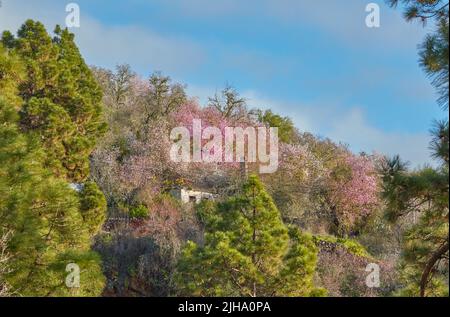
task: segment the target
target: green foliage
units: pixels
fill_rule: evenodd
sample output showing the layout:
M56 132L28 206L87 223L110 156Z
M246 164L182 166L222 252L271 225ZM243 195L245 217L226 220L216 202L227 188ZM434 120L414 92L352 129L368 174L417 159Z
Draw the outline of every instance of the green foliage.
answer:
M86 180L89 173L89 164L88 157L92 151L98 138L105 130L105 125L102 121L101 91L74 42L74 36L66 30L57 27L55 31L56 36L52 40L41 23L28 20L22 26L18 32L17 38L12 37L11 33L5 32L2 38L2 43L12 52L21 58L25 65L27 78L19 84L19 93L24 102L21 113L21 125L24 130L37 135L49 152L45 163L59 176L66 177L68 180L78 182Z
M448 284L444 282L448 275L448 239L449 229L448 218L449 214L448 153L448 122L439 129L435 130L436 134L432 143L433 148L437 149L436 156L440 158L442 164L440 168L427 167L413 172L408 172L398 157L387 161L384 167L384 196L387 202L386 217L392 221L397 221L402 218L409 217L417 218L405 232L402 259L402 272L406 292L417 291L414 296L426 296L441 295L448 291ZM447 291L442 291L442 285L447 285ZM441 267L447 267L446 271Z
M0 124L0 194L2 198L0 202L0 208L1 228L14 232L8 247L12 255L11 265L15 269L7 275L7 280L15 292L22 295L37 296L53 296L58 288L58 295L62 293L69 295L71 289L58 287L65 281L54 277L66 274L64 269L56 271L51 268L64 266L69 263L61 261L61 254L77 249L80 253L89 252L90 241L87 228L79 208L79 201L76 193L64 181L54 178L43 166L42 162L44 155L37 142L21 134L15 121L5 121L3 114L7 114L13 109L0 99L0 113L2 114ZM84 282L77 293L81 295L92 290L92 283L98 283L94 278Z
M144 205L140 204L140 205L130 208L130 212L129 213L130 217L138 219L143 219L148 217L149 216L149 212L148 208Z
M43 29L42 25L28 21L19 32L19 39L15 40L6 34L2 41L10 47L7 51L0 45L0 119L0 231L13 232L7 245L11 257L8 264L13 269L6 274L6 281L11 287L13 294L28 296L94 296L100 294L104 283L99 257L90 250L91 238L99 228L103 219L105 205L103 196L93 184L87 183L81 195L72 189L63 177L53 169L48 169L50 160L58 161L56 156L49 160L49 152L59 153L58 146L66 142L70 143L71 129L80 127L54 97L56 66L49 62L57 51ZM81 270L81 284L79 288L69 288L65 285L66 267L69 263L78 264ZM88 165L87 156L83 164Z
M294 125L292 121L289 117L283 117L277 114L274 114L271 110L261 111L261 109L258 113L258 119L261 123L265 124L270 127L278 127L278 135L281 142L288 143L292 143L295 135L296 130Z
M100 190L95 182L90 181L83 184L83 188L80 194L80 209L84 222L89 228L89 233L94 234L98 232L103 224L106 218L106 209L107 209L105 196L103 194Z
M448 109L449 97L449 24L448 17L440 20L437 26L437 31L433 34L429 34L421 45L419 54L420 56L420 64L426 73L432 80L432 84L436 89L439 96L438 102L444 109Z
M448 120L443 120L441 121L436 121L431 131L433 138L430 145L430 149L434 158L441 162L444 166L443 167L448 169L449 159L449 135L450 137L449 130L449 124Z
M57 257L57 261L53 262L49 267L48 272L42 285L47 285L49 280L54 280L54 286L47 295L57 297L65 296L76 297L97 297L101 295L105 286L106 280L103 274L103 270L100 264L102 262L99 253L92 251L81 251L72 249L62 253ZM67 288L65 284L66 279L69 273L67 270L67 264L71 264L72 262L80 267L80 288ZM64 284L60 282L64 280Z
M317 235L313 237L313 238L315 242L323 241L342 246L354 255L367 258L371 258L371 256L363 245L362 245L357 241L353 239L347 238L343 238L331 236L323 236Z
M386 218L392 221L398 221L407 218L413 218L412 223L405 232L401 266L400 270L403 278L404 288L399 294L410 296L448 296L448 292L449 212L449 187L448 183L449 161L449 136L448 119L437 123L432 131L433 137L430 147L433 151L432 155L442 164L439 168L426 167L412 172L408 172L405 164L397 157L387 160L383 168L384 176L384 197L387 202ZM405 17L408 21L417 19L424 23L431 21L436 22L436 29L428 35L420 48L420 64L430 78L438 93L439 97L438 102L444 109L448 109L449 55L449 10L448 1L442 0L387 0L392 7L400 3L405 5Z
M164 116L166 116L172 112L176 111L187 99L183 86L178 84L172 84L170 77L164 76L158 72L154 72L149 79L149 83L151 87L150 94L147 99L148 103L145 103L144 126L149 124L153 120L157 120Z
M422 271L410 266L405 263L401 263L399 267L399 271L401 272L401 276L402 288L394 293L393 295L401 297L418 297L421 292L421 286L420 286L422 275ZM448 297L449 293L448 282L444 279L439 279L433 278L428 282L426 295L430 297Z
M317 258L317 251L310 237L301 233L298 229L288 227L283 224L279 212L271 199L256 176L251 176L243 186L241 194L223 203L219 203L213 210L210 203L205 204L200 211L204 221L206 233L204 246L199 246L193 242L189 242L185 248L178 265L178 272L177 281L181 294L199 296L314 296L323 294L322 290L314 288L312 280Z
M401 4L405 7L404 16L407 21L419 20L425 24L428 20L432 19L436 19L438 20L448 16L448 2L445 0L388 0L386 1L390 6L395 7Z
M12 104L18 110L21 105L21 98L18 96L17 83L22 81L24 78L25 68L17 56L10 54L4 47L0 42L0 87L1 97L6 101Z
M196 216L200 223L205 226L207 224L212 226L215 225L210 222L221 219L214 216L216 211L216 204L214 201L208 200L204 200L196 207L195 212L196 210Z

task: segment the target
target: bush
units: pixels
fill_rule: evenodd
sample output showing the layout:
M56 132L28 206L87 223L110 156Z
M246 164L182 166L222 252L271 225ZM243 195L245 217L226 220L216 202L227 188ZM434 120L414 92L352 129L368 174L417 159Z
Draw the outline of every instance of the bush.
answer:
M139 205L131 208L129 213L130 217L137 219L141 219L148 218L149 214L149 211L147 207L141 204Z
M316 235L318 236L314 236L314 241L317 243L321 241L327 242L333 244L339 245L345 248L347 251L356 256L368 258L371 258L371 256L365 248L365 247L358 242L352 239L344 238L339 238L331 236L322 236Z

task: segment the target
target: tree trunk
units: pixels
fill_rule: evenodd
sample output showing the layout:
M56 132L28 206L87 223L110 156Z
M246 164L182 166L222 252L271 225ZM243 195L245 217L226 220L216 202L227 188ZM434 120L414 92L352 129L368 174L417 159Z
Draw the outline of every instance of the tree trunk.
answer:
M447 242L443 245L435 252L433 253L431 258L430 259L427 263L423 272L420 284L420 296L424 298L425 294L426 287L428 283L429 276L433 268L436 263L443 255L449 251L449 242L447 239Z

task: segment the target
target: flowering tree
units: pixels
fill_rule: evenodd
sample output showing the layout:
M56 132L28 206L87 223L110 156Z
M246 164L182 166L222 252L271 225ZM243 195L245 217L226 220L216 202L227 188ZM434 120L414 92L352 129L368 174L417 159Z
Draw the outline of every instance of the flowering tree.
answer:
M186 103L176 112L171 116L172 125L184 127L188 129L192 137L193 133L193 124L194 120L201 120L201 135L209 128L214 127L219 128L221 135L222 141L225 136L225 128L232 127L241 126L242 123L238 123L235 119L225 117L223 113L213 106L208 106L202 109L195 100L191 100ZM185 179L202 187L217 187L217 185L226 183L229 176L239 165L235 163L216 163L192 162L187 164L177 164L182 169L177 169L181 172L180 176ZM222 159L224 159L226 147L222 143ZM210 140L202 140L201 148ZM215 149L213 148L210 154L214 154Z
M343 157L340 163L331 173L328 188L327 201L329 205L335 227L339 234L349 233L357 227L361 222L369 217L376 210L380 203L379 196L379 177L376 172L374 162L370 157L363 155L357 156L350 153Z
M316 154L312 152L310 146L306 144L290 144L280 143L280 159L279 168L276 173L262 176L262 179L266 185L286 221L295 223L303 228L314 231L313 224L318 218L317 207L314 202L314 194L321 191L323 182L327 175L327 171L323 165L323 161Z

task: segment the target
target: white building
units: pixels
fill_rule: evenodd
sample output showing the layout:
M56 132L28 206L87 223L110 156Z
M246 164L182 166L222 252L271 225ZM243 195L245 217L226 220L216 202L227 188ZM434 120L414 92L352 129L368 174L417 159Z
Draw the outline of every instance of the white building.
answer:
M215 195L207 192L196 191L183 188L175 188L177 189L172 189L170 192L175 198L179 200L183 203L193 203L197 204L204 200L213 200L215 197Z

